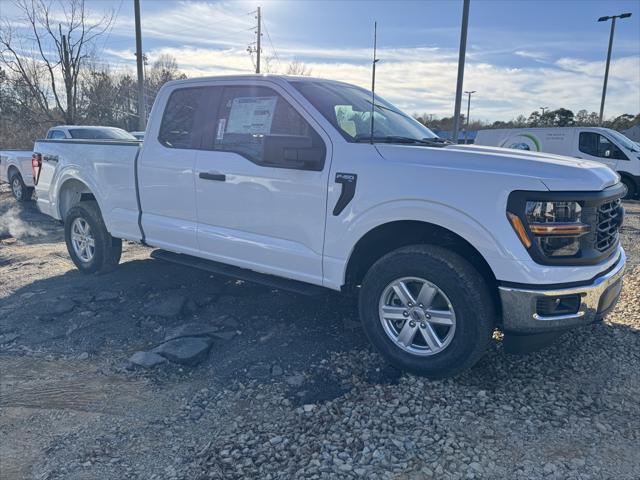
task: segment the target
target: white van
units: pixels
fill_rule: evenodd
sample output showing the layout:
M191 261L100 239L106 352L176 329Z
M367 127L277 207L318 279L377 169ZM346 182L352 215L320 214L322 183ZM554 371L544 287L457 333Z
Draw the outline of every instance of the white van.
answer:
M598 161L607 165L619 174L628 191L627 198L635 198L640 192L640 146L620 133L611 129L596 127L561 127L554 128L487 129L479 131L475 141L476 145L496 146L500 147L543 152Z

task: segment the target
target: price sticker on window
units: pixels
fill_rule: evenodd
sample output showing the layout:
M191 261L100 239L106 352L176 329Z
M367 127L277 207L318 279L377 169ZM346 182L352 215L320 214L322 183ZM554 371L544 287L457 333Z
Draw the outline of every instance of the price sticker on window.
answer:
M223 140L225 131L226 123L226 119L220 119L218 123L217 133L216 138L218 140Z

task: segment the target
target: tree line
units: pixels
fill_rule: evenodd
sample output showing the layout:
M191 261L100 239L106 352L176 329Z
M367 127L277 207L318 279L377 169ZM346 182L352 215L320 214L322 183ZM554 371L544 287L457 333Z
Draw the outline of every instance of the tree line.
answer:
M598 113L585 110L580 110L576 113L566 108L559 108L555 110L550 110L542 113L536 110L528 116L520 115L513 119L506 121L485 122L481 120L474 120L468 123L470 131L492 128L525 128L548 127L597 127L599 123ZM413 115L419 122L434 130L453 131L453 116L440 118L424 113ZM602 122L603 127L621 131L632 127L640 123L640 113L634 115L626 113ZM462 119L461 123L462 129L466 129L466 115L461 115Z
M597 113L582 109L575 113L570 109L561 108L544 112L534 111L528 117L521 115L508 121L485 122L480 120L474 120L469 122L469 132L481 129L502 128L524 128L547 127L590 126L599 126L599 117ZM419 122L434 130L453 131L454 116L441 118L424 113L413 115ZM629 114L623 114L611 119L603 121L603 127L621 131L640 123L640 113L635 115ZM460 118L461 129L466 129L466 117L463 113Z

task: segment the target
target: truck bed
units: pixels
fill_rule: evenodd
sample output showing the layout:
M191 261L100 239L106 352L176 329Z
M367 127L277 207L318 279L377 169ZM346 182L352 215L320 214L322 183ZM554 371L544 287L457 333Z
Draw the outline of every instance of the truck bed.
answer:
M137 225L138 209L135 174L135 164L140 147L140 142L98 140L37 140L33 150L42 155L42 167L36 190L38 207L41 211L61 220L64 209L64 196L60 193L66 188L70 188L72 182L77 182L74 188L81 188L83 184L100 199L99 204L107 228L116 237L130 239L140 239L140 233Z

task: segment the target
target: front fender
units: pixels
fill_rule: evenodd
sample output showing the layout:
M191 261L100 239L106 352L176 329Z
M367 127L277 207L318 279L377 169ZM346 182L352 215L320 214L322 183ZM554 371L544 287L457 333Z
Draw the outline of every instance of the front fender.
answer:
M375 228L395 221L418 221L433 224L451 231L467 241L477 249L495 273L503 268L505 259L517 260L517 256L526 253L511 229L504 213L491 224L484 224L466 212L451 206L427 200L407 199L386 202L372 207L357 214L346 215L333 230L335 235L326 234L324 270L326 286L330 288L340 288L344 283L348 261L358 241Z

